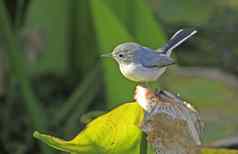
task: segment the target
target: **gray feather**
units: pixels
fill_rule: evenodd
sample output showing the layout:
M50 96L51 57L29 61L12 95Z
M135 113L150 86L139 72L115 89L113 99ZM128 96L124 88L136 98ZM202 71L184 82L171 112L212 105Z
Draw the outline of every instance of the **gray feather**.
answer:
M166 66L171 65L175 63L173 59L166 55L158 52L156 52L151 49L145 47L143 48L146 53L146 55L144 52L144 54L140 56L140 62L141 62L143 66L148 67L156 67L161 68Z

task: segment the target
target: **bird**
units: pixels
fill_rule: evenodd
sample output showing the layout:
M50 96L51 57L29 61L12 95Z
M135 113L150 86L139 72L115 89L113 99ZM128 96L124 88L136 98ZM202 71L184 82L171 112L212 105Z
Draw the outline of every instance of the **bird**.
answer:
M139 44L135 42L128 42L122 43L115 47L111 53L100 55L103 57L111 57L116 60L119 65L120 70L124 77L135 82L146 83L150 82L155 81L165 72L166 68L170 65L175 64L175 61L170 57L173 50L192 36L197 33L197 30L191 29L181 29L175 33L162 48L158 49L152 49Z

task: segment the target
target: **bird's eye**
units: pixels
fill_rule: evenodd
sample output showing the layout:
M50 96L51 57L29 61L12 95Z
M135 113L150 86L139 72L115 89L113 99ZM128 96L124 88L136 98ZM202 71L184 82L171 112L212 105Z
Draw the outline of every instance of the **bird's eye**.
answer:
M119 57L123 58L125 56L123 54L119 54Z

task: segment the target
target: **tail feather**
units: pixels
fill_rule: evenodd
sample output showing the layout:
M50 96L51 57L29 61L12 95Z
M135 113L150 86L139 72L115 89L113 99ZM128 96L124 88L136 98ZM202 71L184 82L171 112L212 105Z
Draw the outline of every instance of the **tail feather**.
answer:
M171 55L173 49L175 48L184 42L192 36L198 32L196 30L186 29L182 29L178 31L170 38L170 39L167 43L162 50L163 53L169 56Z

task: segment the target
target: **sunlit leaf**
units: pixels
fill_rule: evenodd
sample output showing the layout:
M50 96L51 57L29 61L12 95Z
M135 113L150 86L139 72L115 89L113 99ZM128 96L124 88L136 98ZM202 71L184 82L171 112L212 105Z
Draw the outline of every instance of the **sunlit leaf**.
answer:
M38 138L38 139L52 147L62 151L73 153L94 154L138 154L140 147L141 132L138 126L143 117L143 111L137 103L127 103L120 106L110 112L99 117L94 120L88 124L86 128L78 135L70 141L66 141L52 136L42 134L38 132L34 132L34 137Z

